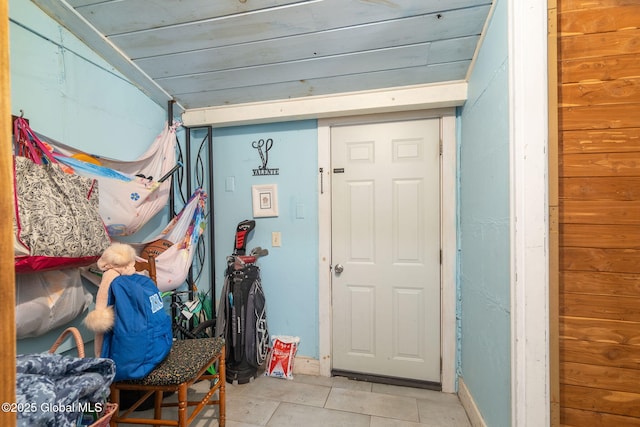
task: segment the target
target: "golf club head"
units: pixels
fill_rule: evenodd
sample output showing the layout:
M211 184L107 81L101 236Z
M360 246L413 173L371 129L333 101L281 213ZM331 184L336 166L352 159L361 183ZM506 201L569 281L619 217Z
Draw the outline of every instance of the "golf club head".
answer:
M254 229L256 224L254 220L244 220L237 224L235 239L234 250L234 255L244 255L246 252L246 245L248 240L248 236L250 232Z

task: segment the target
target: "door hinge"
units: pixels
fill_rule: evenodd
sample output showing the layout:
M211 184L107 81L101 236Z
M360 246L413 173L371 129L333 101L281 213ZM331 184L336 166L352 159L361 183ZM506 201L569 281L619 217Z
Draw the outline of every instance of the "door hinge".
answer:
M440 261L440 265L442 265L443 257L442 249L440 249L439 254Z
M443 141L444 140L440 139L439 144L439 154L442 155L443 151Z

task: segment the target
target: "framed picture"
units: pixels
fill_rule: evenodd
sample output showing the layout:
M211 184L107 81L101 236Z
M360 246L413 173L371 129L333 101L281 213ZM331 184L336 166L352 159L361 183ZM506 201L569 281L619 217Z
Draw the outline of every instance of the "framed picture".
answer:
M278 207L277 184L268 184L266 185L253 185L252 188L253 214L254 217L273 217L278 216Z

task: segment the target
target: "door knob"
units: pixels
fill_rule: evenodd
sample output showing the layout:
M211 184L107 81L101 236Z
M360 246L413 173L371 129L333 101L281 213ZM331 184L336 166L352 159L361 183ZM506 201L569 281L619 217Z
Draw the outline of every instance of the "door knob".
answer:
M334 268L336 274L339 274L343 272L344 268L341 264L336 264L336 266Z

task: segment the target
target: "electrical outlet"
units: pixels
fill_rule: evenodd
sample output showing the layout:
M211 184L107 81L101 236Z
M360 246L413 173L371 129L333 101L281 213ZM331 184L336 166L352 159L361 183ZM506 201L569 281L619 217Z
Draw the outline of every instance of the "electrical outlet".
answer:
M281 245L281 233L279 232L272 232L272 247L280 247Z

